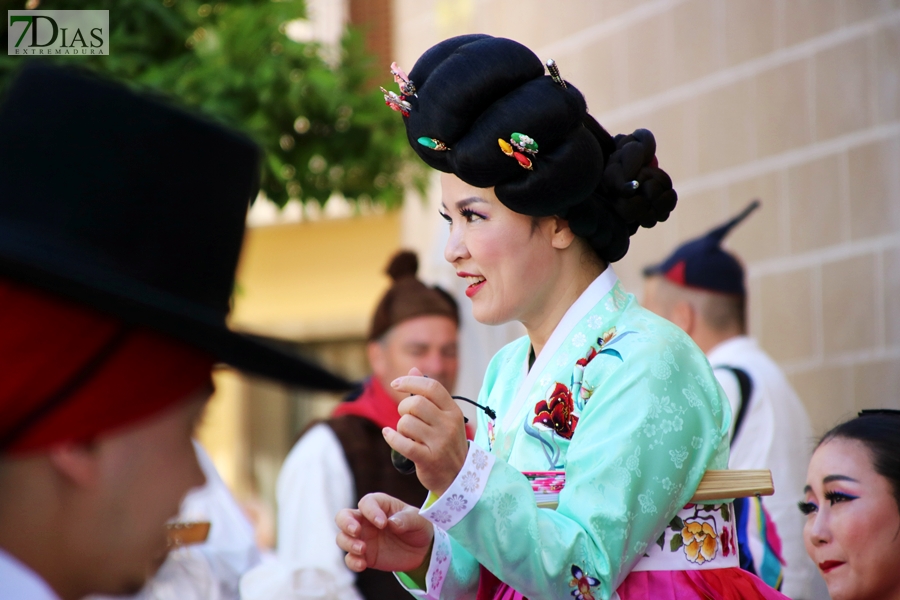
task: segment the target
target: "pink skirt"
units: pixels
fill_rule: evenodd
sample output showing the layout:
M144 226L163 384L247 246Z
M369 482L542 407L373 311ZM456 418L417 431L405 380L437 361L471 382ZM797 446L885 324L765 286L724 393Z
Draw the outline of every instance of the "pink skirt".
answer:
M789 600L786 596L768 586L753 574L736 567L716 569L681 571L636 571L629 574L617 590L620 600ZM481 567L477 600L528 600L524 596L496 578L492 573Z

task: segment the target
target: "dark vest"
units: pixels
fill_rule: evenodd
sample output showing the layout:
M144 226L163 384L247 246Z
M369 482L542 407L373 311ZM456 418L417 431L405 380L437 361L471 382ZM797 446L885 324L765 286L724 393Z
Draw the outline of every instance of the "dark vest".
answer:
M415 475L402 475L393 467L390 455L391 451L381 432L381 427L363 417L344 415L324 421L335 433L342 446L353 477L356 496L354 506L366 493L383 492L414 506L422 506L428 493ZM393 573L368 569L356 576L356 587L367 600L388 600L408 598L408 594L397 581Z

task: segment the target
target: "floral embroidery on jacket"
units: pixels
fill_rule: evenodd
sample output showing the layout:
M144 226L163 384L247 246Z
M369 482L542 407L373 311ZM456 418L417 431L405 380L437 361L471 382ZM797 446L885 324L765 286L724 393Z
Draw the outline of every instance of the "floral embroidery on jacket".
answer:
M576 588L570 592L572 596L579 600L595 600L595 597L591 589L592 588L600 585L600 581L593 577L586 575L578 565L572 565L571 569L572 577L569 586Z
M622 361L622 357L618 350L608 347L633 332L618 334L616 327L611 327L597 338L596 346L592 344L574 364L570 386L558 381L553 383L547 399L538 401L534 408L534 417L523 424L525 433L539 441L546 457L549 470L563 469L565 465L559 462L562 453L562 449L556 439L572 440L581 412L593 393L593 388L583 385L584 370L592 361L602 354L612 355ZM493 447L493 429L489 421L488 426L488 434L489 446ZM548 439L542 434L548 430L552 433ZM538 385L548 385L549 381L540 380ZM573 345L580 347L573 338Z
M563 383L557 383L549 399L539 401L534 409L535 415L532 424L541 424L553 430L558 436L571 440L578 422L578 416L574 415L574 406L571 392Z
M627 331L618 336L616 327L612 327L600 335L597 339L596 346L590 346L586 354L576 362L573 372L570 388L577 409L582 410L594 392L594 388L583 384L584 370L596 357L602 354L613 355L622 362L623 358L620 352L610 346L633 332Z

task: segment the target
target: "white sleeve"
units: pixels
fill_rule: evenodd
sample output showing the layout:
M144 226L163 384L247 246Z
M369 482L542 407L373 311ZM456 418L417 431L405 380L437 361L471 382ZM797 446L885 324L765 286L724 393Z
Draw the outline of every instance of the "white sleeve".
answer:
M335 543L338 530L333 518L341 509L353 507L355 495L353 478L342 447L332 429L326 425L320 424L310 429L297 443L286 458L277 482L278 520L278 544L276 560L265 563L247 573L241 581L241 600L303 600L315 598L319 600L363 600L354 586L356 575L345 566L343 552Z

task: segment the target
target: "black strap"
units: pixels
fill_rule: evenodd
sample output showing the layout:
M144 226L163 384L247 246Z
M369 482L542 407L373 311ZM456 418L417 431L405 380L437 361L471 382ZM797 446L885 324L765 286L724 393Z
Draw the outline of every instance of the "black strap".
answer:
M732 372L738 381L740 394L739 402L739 406L735 420L735 424L731 444L733 446L737 438L748 410L753 389L753 382L747 372L739 368L725 365L714 367L717 369L723 369Z

